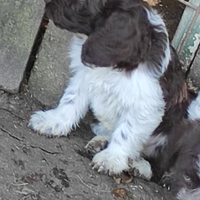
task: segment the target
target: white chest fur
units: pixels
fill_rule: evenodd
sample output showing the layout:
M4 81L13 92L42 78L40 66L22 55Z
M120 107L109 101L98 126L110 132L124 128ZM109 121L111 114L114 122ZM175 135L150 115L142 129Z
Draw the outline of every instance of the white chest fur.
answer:
M152 131L161 121L164 111L165 103L163 99L162 91L160 87L158 78L148 71L148 69L144 64L140 64L138 68L129 73L128 73L114 69L111 67L98 67L90 68L82 64L81 59L81 51L82 45L85 40L79 37L75 37L72 43L72 47L71 49L70 56L72 60L70 67L71 71L80 74L76 78L81 77L85 85L85 92L88 97L88 101L89 105L93 111L98 120L107 128L111 131L116 127L119 120L129 113L135 119L134 123L143 124L148 124L146 120L154 121L152 125L153 125L148 131Z
M117 122L121 116L126 115L126 112L131 112L138 120L148 116L151 112L151 110L157 111L158 116L162 117L165 105L163 100L162 93L158 80L155 79L145 72L144 66L140 66L138 69L134 70L131 74L127 74L124 72L114 70L110 68L97 68L89 70L89 72L86 77L86 82L88 82L88 90L90 105L96 117L108 127L114 129Z

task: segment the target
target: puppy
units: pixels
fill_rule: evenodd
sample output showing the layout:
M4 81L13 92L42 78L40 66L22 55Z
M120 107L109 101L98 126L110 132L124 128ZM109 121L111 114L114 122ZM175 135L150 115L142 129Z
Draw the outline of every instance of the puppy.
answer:
M179 123L174 126L169 132L164 144L160 147L160 151L150 157L146 158L150 161L152 167L153 173L152 179L157 182L159 182L164 186L171 190L176 197L181 200L200 200L200 136L200 92L198 97L193 101L189 107L188 111L189 115L189 119L184 119Z
M176 54L169 44L168 35L165 25L160 15L146 4L139 0L46 0L46 15L50 19L59 27L78 34L72 40L70 53L71 63L69 67L71 71L72 76L64 93L57 107L53 109L45 111L39 111L32 115L29 126L35 131L48 136L60 136L69 134L70 130L78 124L81 118L83 118L89 108L92 110L98 122L92 125L92 130L97 136L87 146L93 145L96 140L108 141L108 147L97 153L92 160L93 168L99 171L109 172L109 174L118 174L130 168L136 168L141 176L150 179L152 175L151 165L142 156L145 152L147 156L152 154L156 154L160 146L165 143L167 130L185 117L190 99L188 95L185 77L181 70L180 64ZM154 141L149 148L149 152L145 151L145 144L150 140Z

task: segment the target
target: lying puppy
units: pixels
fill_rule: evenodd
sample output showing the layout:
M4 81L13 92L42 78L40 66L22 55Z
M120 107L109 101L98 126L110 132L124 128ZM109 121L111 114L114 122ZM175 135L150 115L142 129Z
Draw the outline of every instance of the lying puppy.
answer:
M59 136L69 134L70 130L78 124L81 118L83 118L89 108L92 110L98 122L92 125L92 130L98 136L86 146L94 145L95 141L100 139L109 141L107 148L96 154L93 158L92 162L95 169L113 174L118 174L130 168L136 168L141 176L150 179L152 175L151 166L141 155L145 152L145 144L150 140L154 141L150 147L148 146L149 151L146 155L156 154L161 145L165 143L166 137L165 133L175 124L184 118L188 107L189 99L185 77L181 70L180 63L174 50L170 47L167 30L161 16L146 4L139 0L46 0L46 15L59 27L79 34L74 37L72 41L70 53L71 62L69 69L71 70L72 76L64 93L57 107L51 110L45 111L39 111L32 115L29 126L34 130L42 134L49 136Z
M171 190L175 195L177 199L186 200L200 200L200 92L197 99L192 102L188 110L189 116L190 119L185 119L181 122L175 125L168 133L167 139L164 144L160 147L160 151L150 157L147 158L152 165L153 175L152 179L157 182L160 182L164 186Z

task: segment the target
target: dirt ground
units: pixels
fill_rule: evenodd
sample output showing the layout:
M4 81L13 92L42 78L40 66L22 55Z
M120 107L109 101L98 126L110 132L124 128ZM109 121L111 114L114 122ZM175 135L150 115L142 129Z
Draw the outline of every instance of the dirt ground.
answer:
M90 114L80 123L80 128L72 132L69 137L49 138L36 134L27 127L30 114L39 109L46 109L36 100L27 95L17 94L19 95L11 95L1 91L0 94L0 199L5 200L65 200L69 199L88 200L104 200L123 199L119 197L129 200L167 200L172 199L168 191L153 183L136 178L130 183L126 185L118 185L112 178L107 175L98 173L90 168L91 157L86 152L84 148L86 144L93 136L89 126Z

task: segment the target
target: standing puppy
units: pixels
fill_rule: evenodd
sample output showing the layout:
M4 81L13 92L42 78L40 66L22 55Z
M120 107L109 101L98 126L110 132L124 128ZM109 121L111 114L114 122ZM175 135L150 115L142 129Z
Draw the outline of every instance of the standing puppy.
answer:
M93 159L93 168L103 171L116 174L120 173L124 170L128 170L130 166L137 169L141 175L147 179L150 179L152 175L150 164L142 158L141 154L144 150L146 142L152 137L155 143L152 144L151 153L155 152L161 143L165 142L165 135L162 134L164 130L183 118L186 112L188 103L188 98L187 89L184 76L181 71L179 62L175 53L169 45L168 34L164 23L159 14L153 10L146 4L139 0L46 0L46 14L58 27L80 34L73 38L70 53L71 62L69 69L71 70L72 76L64 93L57 107L51 110L45 111L39 111L32 115L29 124L32 129L42 134L50 136L56 136L67 135L73 127L75 127L84 116L90 107L98 121L98 123L92 125L93 132L97 135L98 139L107 139L109 143L106 149L96 154ZM179 113L177 117L174 114Z

